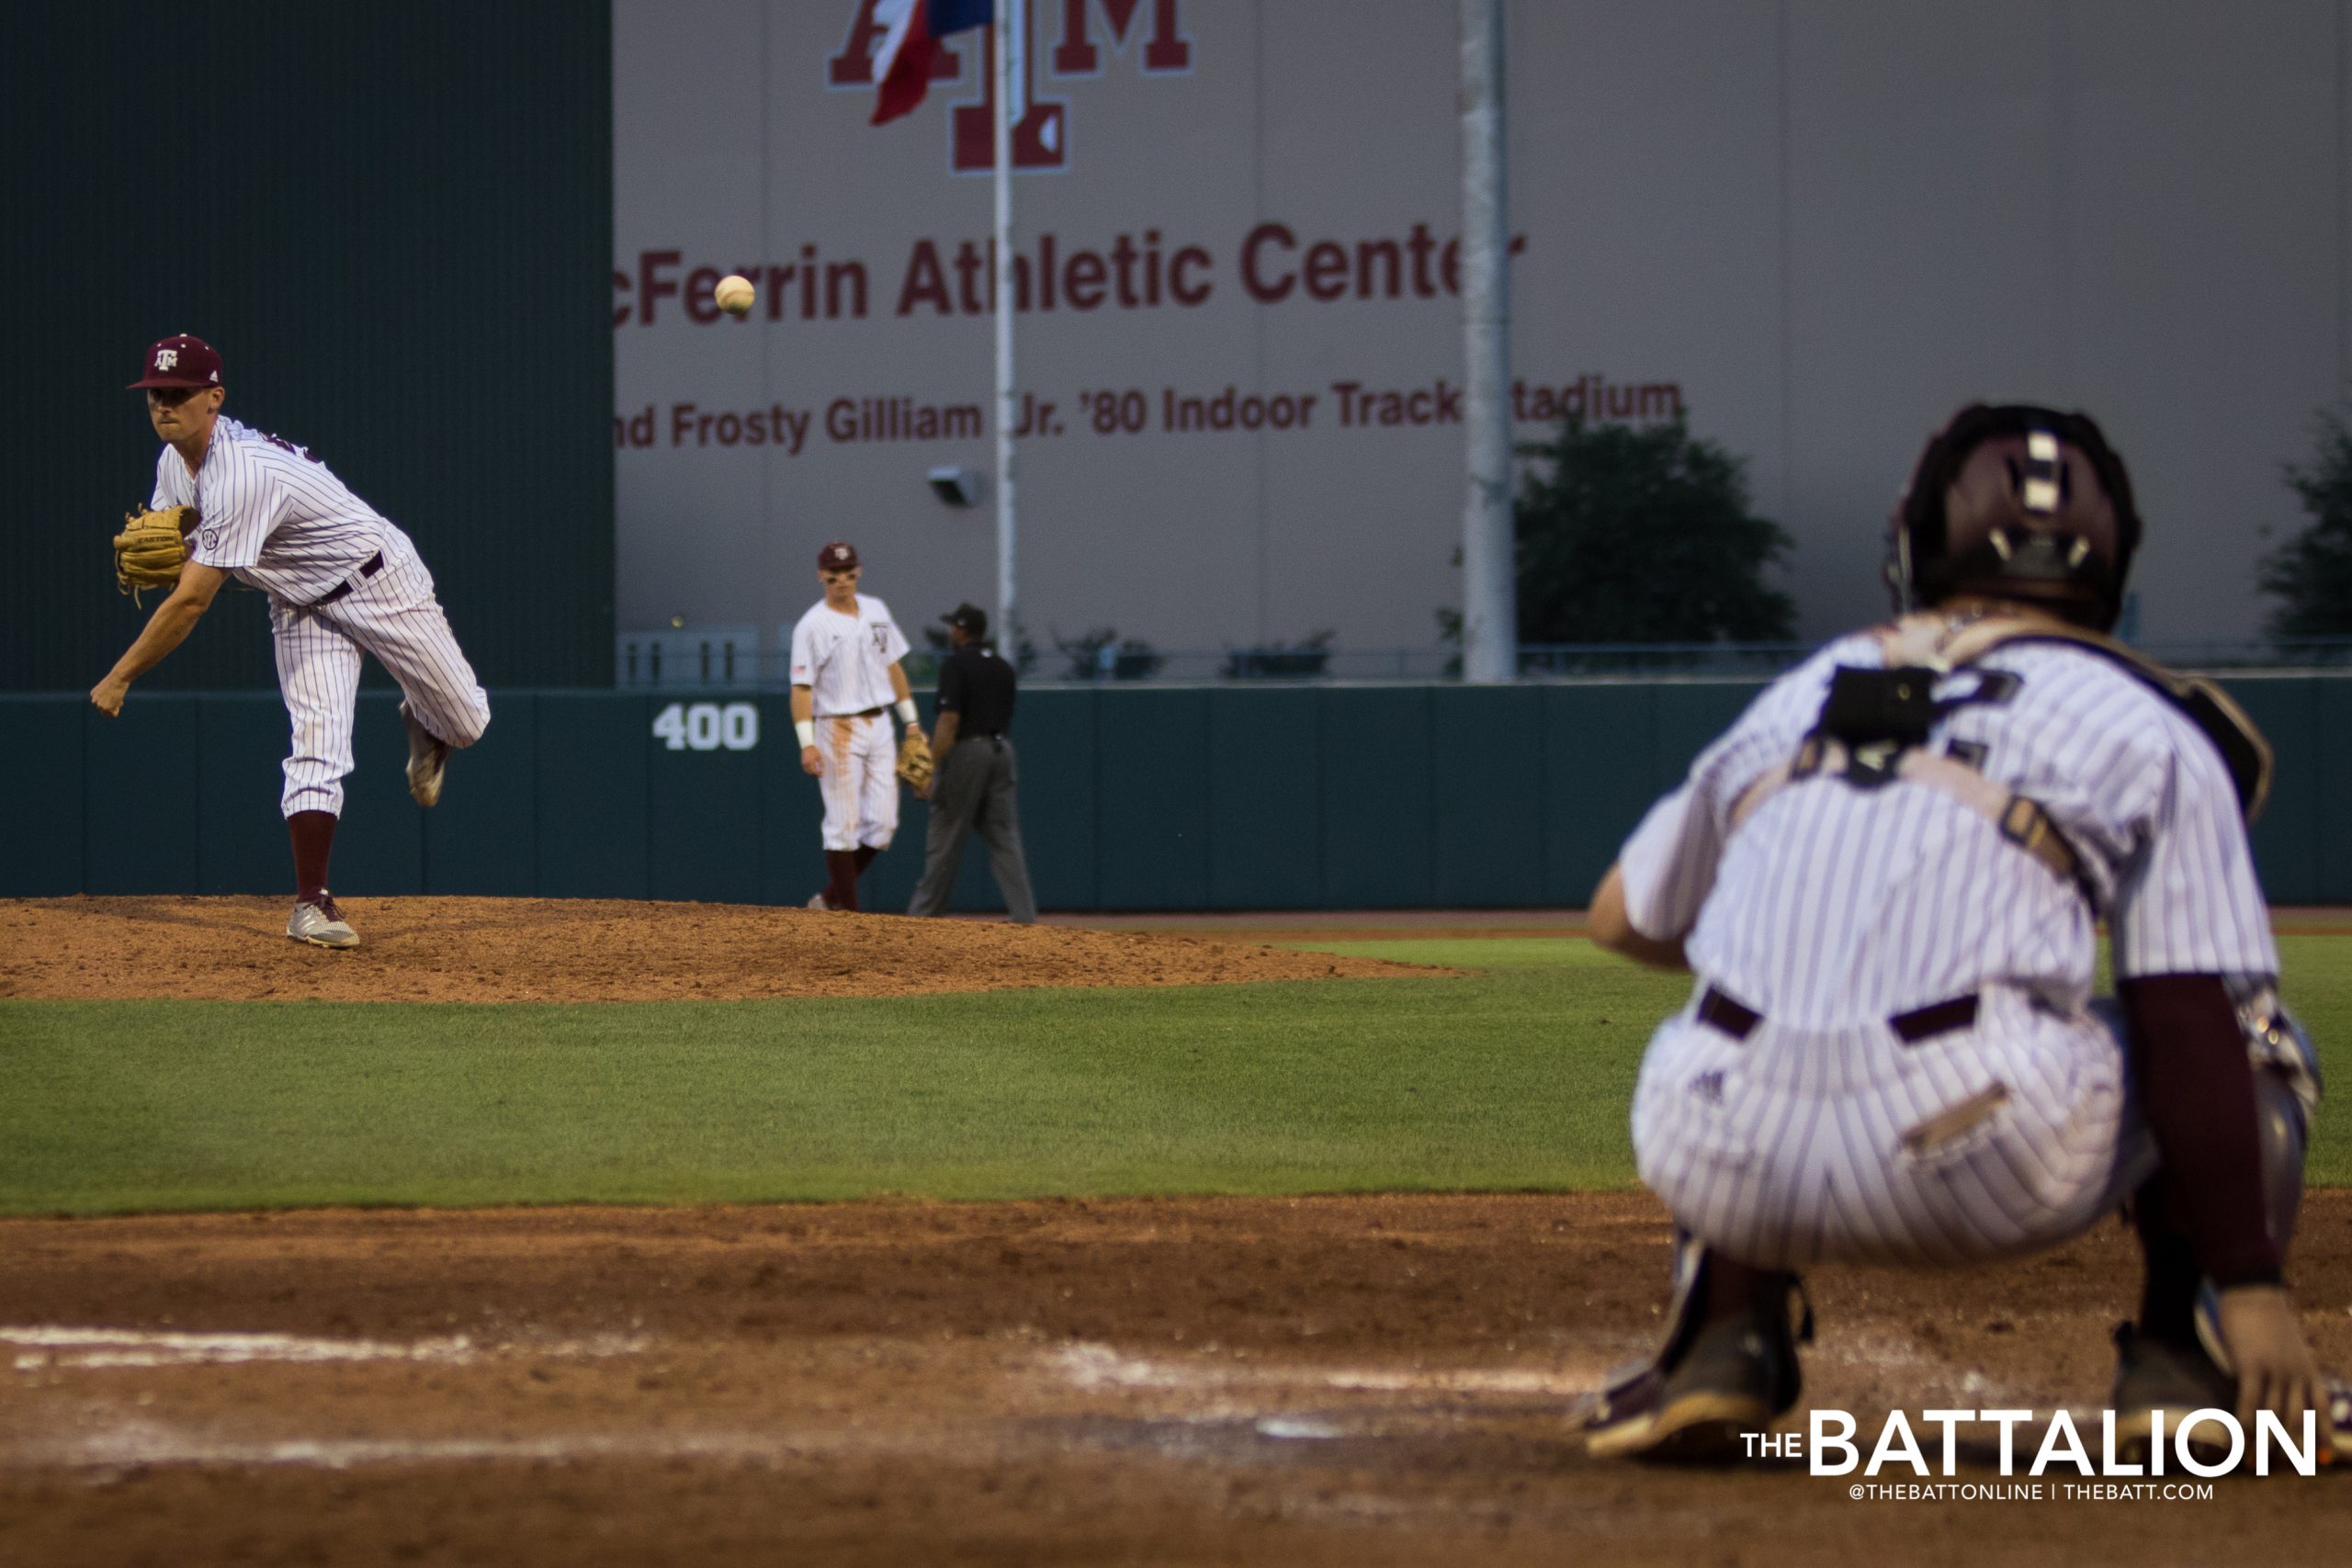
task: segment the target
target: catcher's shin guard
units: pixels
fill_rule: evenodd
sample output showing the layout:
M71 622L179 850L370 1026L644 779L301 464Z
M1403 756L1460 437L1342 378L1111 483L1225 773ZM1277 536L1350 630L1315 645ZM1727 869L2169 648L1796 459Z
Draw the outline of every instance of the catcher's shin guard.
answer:
M1813 1311L1796 1275L1782 1273L1761 1274L1744 1312L1711 1316L1709 1296L1713 1269L1707 1247L1692 1236L1678 1234L1674 1292L1661 1347L1652 1360L1619 1371L1575 1417L1594 1457L1691 1463L1727 1463L1747 1456L1747 1436L1763 1433L1797 1401L1803 1384L1796 1346L1813 1338ZM1787 1297L1793 1291L1803 1306L1801 1321L1792 1329Z
M2253 1067L2267 1222L2271 1238L2283 1255L2292 1238L2300 1209L2310 1122L2316 1111L2324 1089L2315 1046L2300 1023L2283 1008L2270 986L2233 979L2230 984Z
M2233 977L2229 983L2253 1064L2258 1147L2264 1184L2266 1227L2283 1258L2297 1228L2311 1123L2324 1089L2315 1047L2303 1027L2282 1007L2269 985ZM2234 1408L2238 1382L2221 1329L2219 1292L2210 1280L2199 1280L2193 1306L2194 1342L2176 1345L2122 1325L2117 1330L2118 1371L2110 1405L2116 1411L2119 1454L2128 1461L2144 1458L2154 1439L2154 1411L2170 1411L2175 1417L2201 1406ZM2352 1385L2332 1378L2324 1381L2319 1429L2320 1450L2338 1464L2352 1456ZM2226 1450L2192 1443L2203 1462L2221 1462Z

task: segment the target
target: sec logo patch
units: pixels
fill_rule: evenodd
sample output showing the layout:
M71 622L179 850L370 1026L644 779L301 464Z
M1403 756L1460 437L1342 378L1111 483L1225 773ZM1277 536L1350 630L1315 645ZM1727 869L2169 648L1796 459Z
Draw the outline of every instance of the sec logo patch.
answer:
M212 527L204 527L199 530L199 538L202 547L209 552L216 549L219 543L219 529Z

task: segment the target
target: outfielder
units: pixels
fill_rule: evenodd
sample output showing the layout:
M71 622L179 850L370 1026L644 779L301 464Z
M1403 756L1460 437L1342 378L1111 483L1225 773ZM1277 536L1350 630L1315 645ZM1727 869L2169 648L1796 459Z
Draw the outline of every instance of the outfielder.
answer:
M2323 1381L2282 1282L2320 1075L2309 1041L2276 999L2278 964L2244 825L2267 787L2268 748L2218 688L2164 671L2109 639L2141 528L2124 468L2090 419L2027 406L1966 408L1926 448L1890 529L1896 622L1839 639L1766 690L1635 830L1593 898L1594 940L1641 961L1696 971L1691 1001L1657 1032L1640 1072L1632 1121L1639 1171L1679 1224L1673 1306L1655 1360L1604 1390L1586 1418L1596 1454L1727 1461L1797 1401L1801 1378L1789 1307L1800 1268L1823 1259L1959 1266L2053 1245L2127 1206L2146 1258L2138 1320L2121 1329L2112 1404L2122 1445L2145 1450L2157 1411L2230 1410L2276 1412L2297 1440L2312 1410L2323 1447L2352 1443L2345 1393ZM2111 923L2117 1000L2091 999L2099 918Z
M296 865L297 897L287 935L317 946L351 949L360 941L327 889L330 852L353 760L352 737L362 652L374 655L402 688L410 793L421 807L438 802L448 752L479 740L490 720L488 700L450 630L429 574L406 534L359 499L308 450L220 415L225 395L220 355L202 340L181 333L153 344L135 389L145 389L151 423L163 442L150 508L115 539L119 577L126 589L153 585L170 589L139 637L89 696L106 716L118 715L130 684L183 643L230 576L267 594L279 682L292 728L281 797Z
M810 909L858 910L858 876L892 840L899 818L898 778L903 776L921 787L931 780L930 757L901 664L909 646L883 601L856 592L863 570L854 546L836 540L820 549L817 568L825 596L800 617L791 641L791 706L805 771L820 779L824 807L821 835L829 885L808 901ZM895 745L889 714L894 708L905 728L906 739Z

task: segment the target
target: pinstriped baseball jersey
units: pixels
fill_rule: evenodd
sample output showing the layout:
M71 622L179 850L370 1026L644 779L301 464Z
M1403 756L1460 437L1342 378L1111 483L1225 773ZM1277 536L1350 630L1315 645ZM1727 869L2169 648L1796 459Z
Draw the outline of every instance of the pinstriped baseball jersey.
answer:
M810 686L814 715L819 717L857 713L891 705L896 694L888 674L889 666L904 657L910 647L881 599L859 593L855 617L833 610L820 600L797 623L791 643L791 684Z
M2070 1011L2088 996L2096 956L2094 913L2078 892L1947 795L1906 781L1866 792L1829 776L1780 790L1726 842L1728 813L1749 782L1791 756L1817 719L1835 668L1883 663L1871 637L1838 640L1767 690L1636 829L1622 856L1629 917L1641 931L1666 938L1688 930L1691 967L1770 1017L1801 1027L1834 1028L1939 1001L1993 979L2027 986ZM1969 760L1990 779L2040 802L2074 846L2114 931L2117 974L2231 973L2275 976L2278 959L2235 794L2217 750L2175 707L2108 660L2075 648L2030 643L2008 646L1938 682L1939 700L1964 698L1988 686L1984 671L2017 677L2005 694L1955 707L1931 732L1928 746Z
M189 558L224 570L269 594L276 664L291 730L280 802L285 815L314 810L340 816L345 801L344 780L354 767L353 729L363 654L373 654L401 686L406 709L435 737L456 749L472 745L491 720L488 699L447 623L432 578L407 535L349 491L324 464L297 446L221 415L216 421L198 470L192 474L176 448L165 445L158 459L153 505L194 504L200 513Z
M287 604L304 604L320 599L403 534L355 494L321 461L304 449L222 415L217 421L198 471L192 474L176 448L166 445L159 455L153 506L195 505L201 517L190 548L190 559L223 570Z
M1787 1267L1826 1257L1956 1261L2047 1244L2090 1224L2153 1168L2154 1149L2132 1105L2123 1049L2111 1017L2091 1008L2098 911L2110 918L2120 976L2193 972L2275 977L2278 962L2234 790L2216 748L2161 696L2098 654L2054 644L2014 643L1936 682L1943 711L1926 744L2041 804L2077 852L2086 895L1951 795L1910 779L1863 788L1826 773L1780 788L1734 831L1732 809L1750 783L1791 757L1817 721L1838 666L1881 667L1877 640L1860 635L1835 643L1767 690L1637 827L1620 857L1629 920L1653 938L1680 935L1700 984L1691 1005L1659 1029L1645 1060L1633 1118L1640 1173L1692 1231L1748 1262ZM1896 1016L1974 998L1973 1020L1916 1040L1897 1033ZM1700 1016L1699 999L1712 989L1757 1015L1745 1033Z

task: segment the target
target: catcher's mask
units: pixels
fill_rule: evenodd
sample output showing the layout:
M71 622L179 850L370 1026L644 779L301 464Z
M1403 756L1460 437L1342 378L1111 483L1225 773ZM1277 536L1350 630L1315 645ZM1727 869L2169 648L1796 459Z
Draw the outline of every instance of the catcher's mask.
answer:
M1960 412L1926 446L1891 521L1886 574L1898 614L1969 592L2034 603L2093 631L2110 632L2121 610L2123 584L2143 531L2124 466L2090 417L2035 406L1973 404Z

